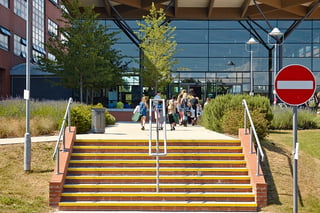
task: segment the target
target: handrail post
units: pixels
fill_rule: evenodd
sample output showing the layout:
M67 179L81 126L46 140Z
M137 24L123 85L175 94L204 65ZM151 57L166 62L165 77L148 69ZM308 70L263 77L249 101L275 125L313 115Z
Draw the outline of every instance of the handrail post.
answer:
M63 142L62 140L63 144L62 142L63 146L62 152L65 152L66 151L65 144L65 128L63 128L63 137L62 135L63 139L62 138Z
M60 158L59 154L60 155L58 146L56 149L57 156L56 159L57 157L56 164L57 164L56 171L56 175L59 175L60 173L60 165L59 167L60 162Z
M244 134L247 135L248 134L247 131L247 118L246 107L245 107L244 108ZM243 100L243 105L245 106L245 105L244 101Z
M69 134L71 131L71 110L69 106L68 108L68 128ZM69 101L70 105L72 102L72 98L70 98Z
M256 176L259 176L260 174L259 169L260 171L260 151L258 151L257 154L257 169Z
M254 153L253 152L253 138L252 135L253 137L252 127L250 127L250 154Z

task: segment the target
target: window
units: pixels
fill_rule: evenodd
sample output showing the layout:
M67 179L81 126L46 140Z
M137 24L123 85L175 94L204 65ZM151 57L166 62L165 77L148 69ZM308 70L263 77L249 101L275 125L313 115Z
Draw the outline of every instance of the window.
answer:
M58 0L50 0L53 4L58 5Z
M26 40L21 37L17 35L14 35L14 54L18 56L20 56L24 58L26 57Z
M9 8L9 0L0 0L0 4L7 8Z
M55 36L58 35L58 25L50 19L48 19L48 32L51 36Z
M44 48L44 39L45 31L44 7L44 1L42 0L33 0L33 22L32 31L33 43L41 48ZM43 52L39 48L35 49L39 52Z
M0 48L8 51L9 49L9 38L11 35L11 33L5 28L0 26Z
M14 6L14 10L15 14L16 14L26 20L27 18L27 1L23 0L15 0Z

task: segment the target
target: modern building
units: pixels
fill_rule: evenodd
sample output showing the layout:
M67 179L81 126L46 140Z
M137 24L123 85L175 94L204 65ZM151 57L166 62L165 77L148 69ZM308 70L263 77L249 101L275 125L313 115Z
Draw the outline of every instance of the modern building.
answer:
M252 89L255 94L263 94L273 99L273 82L275 74L283 67L290 64L301 64L312 70L316 78L318 90L320 86L320 57L319 53L320 39L320 4L318 0L277 1L261 0L160 0L154 1L157 8L163 7L170 25L176 27L175 36L179 50L175 56L179 62L173 70L174 81L165 89L168 96L178 93L182 88L194 88L200 98L227 93L249 93ZM148 14L152 1L136 0L79 0L83 4L94 4L101 23L110 26L111 30L122 31L119 35L119 40L115 47L128 57L124 60L128 63L126 81L127 85L121 85L112 92L105 92L109 102L123 101L133 105L140 100L141 90L139 75L134 75L132 70L141 68L139 64L135 59L140 60L139 40L133 32L138 32L137 21L140 21L142 16ZM1 95L14 95L9 91L15 91L15 86L8 83L9 71L14 65L23 63L23 50L15 50L19 45L24 49L25 37L25 20L16 14L15 9L20 2L25 3L25 0L16 0L12 1L0 0L0 17L4 14L13 19L0 19L1 33L0 42L0 49ZM42 2L44 10L43 25L43 31L36 28L34 44L34 53L39 54L45 53L41 42L45 41L52 29L56 29L55 20L59 15L57 6L59 2L51 0L34 0L34 4ZM23 43L15 45L14 41L21 41ZM248 42L252 37L256 43ZM3 63L2 57L8 59ZM10 6L6 6L6 2L10 2ZM3 44L7 40L7 45Z
M26 37L26 21L28 16L27 5L29 1L32 15L29 20L32 24L31 43L32 50L30 74L31 74L31 97L38 99L59 99L71 96L71 91L66 89L49 83L49 81L59 81L56 77L47 73L40 72L37 68L37 56L47 54L49 58L50 56L45 49L44 44L52 34L57 34L59 23L57 20L62 17L58 0L35 0L31 1L21 0L0 0L0 98L15 97L23 97L23 92L26 87L26 48L27 44Z
M320 57L319 53L320 35L320 10L319 1L311 0L292 1L244 0L162 0L154 1L157 8L163 8L171 25L176 27L175 33L179 51L175 56L179 61L173 71L174 81L167 87L167 95L177 94L182 88L188 89L193 87L201 98L227 93L248 93L252 92L268 96L272 103L274 96L274 76L282 67L292 64L301 64L312 70L317 81L317 92L320 88ZM133 32L138 32L137 21L141 20L142 16L148 14L152 1L139 0L135 1L112 0L104 1L92 1L80 0L84 4L94 4L103 24L110 25L113 30L122 30L117 48L121 49L123 54L128 56L127 61L131 61L128 67L128 80L129 84L118 88L118 99L129 102L136 102L139 83L139 76L130 76L130 71L134 68L138 69L141 67L132 58L139 60L140 55L138 46L139 42ZM247 42L253 38L255 42Z

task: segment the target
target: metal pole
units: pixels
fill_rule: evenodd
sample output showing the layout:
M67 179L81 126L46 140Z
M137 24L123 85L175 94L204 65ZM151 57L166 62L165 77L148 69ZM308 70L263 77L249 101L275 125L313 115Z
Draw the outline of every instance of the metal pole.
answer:
M298 173L298 160L296 156L296 152L297 152L296 148L297 144L297 106L294 106L293 109L293 211L294 213L298 213Z
M275 43L274 50L274 76L273 80L274 84L273 91L274 97L273 104L276 105L277 101L275 89L275 79L277 70L276 65L277 65L276 61L277 49L277 43Z
M250 95L252 96L254 95L253 90L253 53L252 48L250 51ZM251 46L249 47L251 48Z
M26 171L30 171L31 159L31 146L30 125L30 76L30 72L31 46L31 8L31 0L27 0L27 7L26 28L26 38L27 42L26 47L27 48L26 55L26 88L24 92L24 97L26 101L26 130L25 134L24 153L24 170Z

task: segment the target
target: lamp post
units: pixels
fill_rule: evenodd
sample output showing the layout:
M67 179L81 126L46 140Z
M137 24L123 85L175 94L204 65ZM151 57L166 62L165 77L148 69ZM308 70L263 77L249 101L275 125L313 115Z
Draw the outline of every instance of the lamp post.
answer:
M252 45L258 44L258 43L252 36L246 43L246 50L250 52L250 91L249 95L253 96L254 95L253 82L253 52ZM250 48L247 48L247 46L250 46Z
M24 171L30 171L31 169L31 146L30 125L30 69L31 49L31 34L32 26L31 21L32 21L31 17L32 13L31 14L32 7L31 0L27 0L27 9L26 30L26 38L27 42L26 49L26 88L24 91L24 98L26 101L26 131L24 136L25 140L24 147Z
M277 72L277 47L281 37L283 36L283 33L276 27L269 33L268 34L268 42L269 40L269 36L273 37L276 41L274 45L274 66L273 68L274 74L273 78L274 76L274 80ZM275 86L274 84L273 91L273 104L276 105L277 101L276 93L275 92Z

